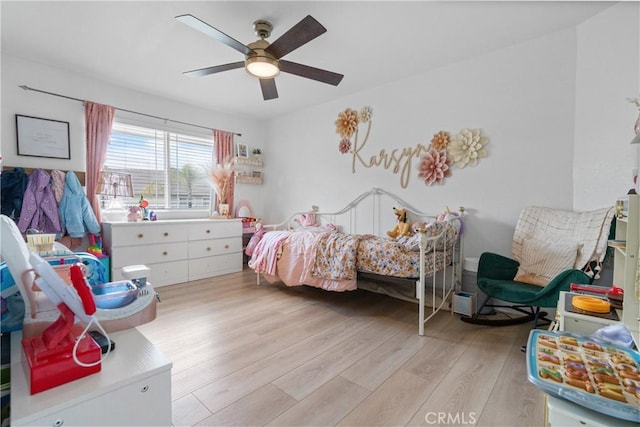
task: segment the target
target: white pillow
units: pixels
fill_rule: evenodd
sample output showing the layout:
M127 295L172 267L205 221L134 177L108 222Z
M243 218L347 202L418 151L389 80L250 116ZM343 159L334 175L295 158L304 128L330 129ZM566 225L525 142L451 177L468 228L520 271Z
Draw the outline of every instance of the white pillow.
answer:
M563 271L574 268L580 246L576 243L556 242L544 241L536 239L526 239L522 245L521 262L516 276L514 280L525 283L541 286L545 286L557 275Z

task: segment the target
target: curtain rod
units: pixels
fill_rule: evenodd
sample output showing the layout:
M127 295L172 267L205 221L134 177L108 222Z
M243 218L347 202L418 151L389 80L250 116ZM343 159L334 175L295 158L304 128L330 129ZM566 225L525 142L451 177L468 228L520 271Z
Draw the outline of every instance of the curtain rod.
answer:
M177 123L194 127L211 130L215 130L214 128L171 119L153 115L125 109L118 107L113 107L117 110L130 113L152 118L162 120L166 122L170 122ZM33 88L25 85L20 85L19 87L24 90L33 91L72 100L81 102L83 103L88 101L86 100L55 93ZM242 135L241 133L233 132L234 135L241 137Z

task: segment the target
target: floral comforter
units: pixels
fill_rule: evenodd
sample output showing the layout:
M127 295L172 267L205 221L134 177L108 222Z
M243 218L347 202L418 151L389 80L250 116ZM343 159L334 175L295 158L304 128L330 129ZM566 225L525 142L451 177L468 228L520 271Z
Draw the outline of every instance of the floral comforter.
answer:
M349 235L332 230L312 228L302 228L294 231L268 232L260 242L258 256L254 254L248 265L263 275L269 282L282 281L289 286L308 285L334 291L352 290L357 288L357 271L364 271L385 276L408 278L417 278L419 274L419 254L418 245L419 235L403 239L394 239L369 235ZM425 273L430 275L450 264L453 258L453 244L457 239L459 228L447 228L441 239L430 241L427 247L425 263ZM435 236L442 232L440 226L429 231Z
M352 280L356 279L357 273L357 256L359 252L359 245L362 240L372 237L361 235L349 235L341 233L324 233L318 236L318 240L315 245L314 256L315 261L312 270L312 275L319 278Z

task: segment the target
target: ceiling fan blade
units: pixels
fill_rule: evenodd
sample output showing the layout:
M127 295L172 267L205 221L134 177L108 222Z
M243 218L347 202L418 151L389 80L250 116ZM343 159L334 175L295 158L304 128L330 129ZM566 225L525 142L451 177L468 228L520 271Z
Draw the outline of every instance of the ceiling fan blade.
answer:
M230 70L244 67L245 64L243 60L238 62L230 63L216 66L208 67L189 71L182 73L185 75L191 77L199 77Z
M247 56L254 51L249 47L231 37L201 20L190 14L185 14L174 17L179 21L195 29L216 40L221 42L242 53Z
M281 36L268 47L265 51L272 55L277 59L278 59L319 36L328 30L312 17L312 16L308 15Z
M340 83L344 76L340 74L325 70L305 65L284 60L280 60L279 65L280 71L300 76L336 86Z
M259 79L262 92L264 101L268 100L278 98L278 94L274 77L269 79Z

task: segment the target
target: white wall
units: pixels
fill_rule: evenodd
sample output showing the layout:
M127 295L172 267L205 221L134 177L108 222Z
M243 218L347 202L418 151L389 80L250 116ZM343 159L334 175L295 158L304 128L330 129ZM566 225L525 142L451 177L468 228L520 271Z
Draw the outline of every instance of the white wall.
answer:
M578 39L576 89L575 149L574 158L574 207L578 210L585 210L611 203L615 198L624 195L632 186L632 169L640 167L640 144L631 146L630 142L634 135L633 126L639 112L635 106L626 99L640 97L640 4L636 2L624 2L607 9L579 26L577 31Z
M134 91L102 81L95 80L70 72L25 60L2 53L2 89L1 130L3 165L8 166L39 167L43 168L85 171L86 151L84 135L84 109L82 103L22 89L17 86L23 85L76 98L88 100L170 119L242 133L242 138L235 137L237 141L261 148L263 142L262 123L258 120L250 119L214 112ZM71 160L66 160L21 156L17 155L15 123L15 114L20 114L70 122ZM116 111L116 118L123 117L160 128L198 132L205 136L212 136L211 131L158 120ZM262 199L259 186L237 185L236 201L247 198L258 212L262 211Z
M572 209L573 203L573 130L575 93L576 31L564 31L396 82L308 110L289 115L270 122L266 150L268 154L265 190L265 211L268 218L275 222L291 211L308 209L313 203L325 211L339 209L357 195L372 187L379 187L395 193L422 211L435 212L464 205L469 213L465 248L466 256L477 256L488 250L510 255L513 230L520 210L530 204ZM365 150L370 157L383 148L387 150L413 146L418 143L428 144L433 134L443 129L455 133L464 127L479 128L489 137L488 154L475 168L456 169L443 185L427 186L417 178L417 161L412 164L410 181L406 189L401 188L399 177L386 169L357 167L355 174L351 173L351 156L338 153L339 136L335 132L334 120L347 107L358 109L367 105L373 108L373 124L370 137Z

